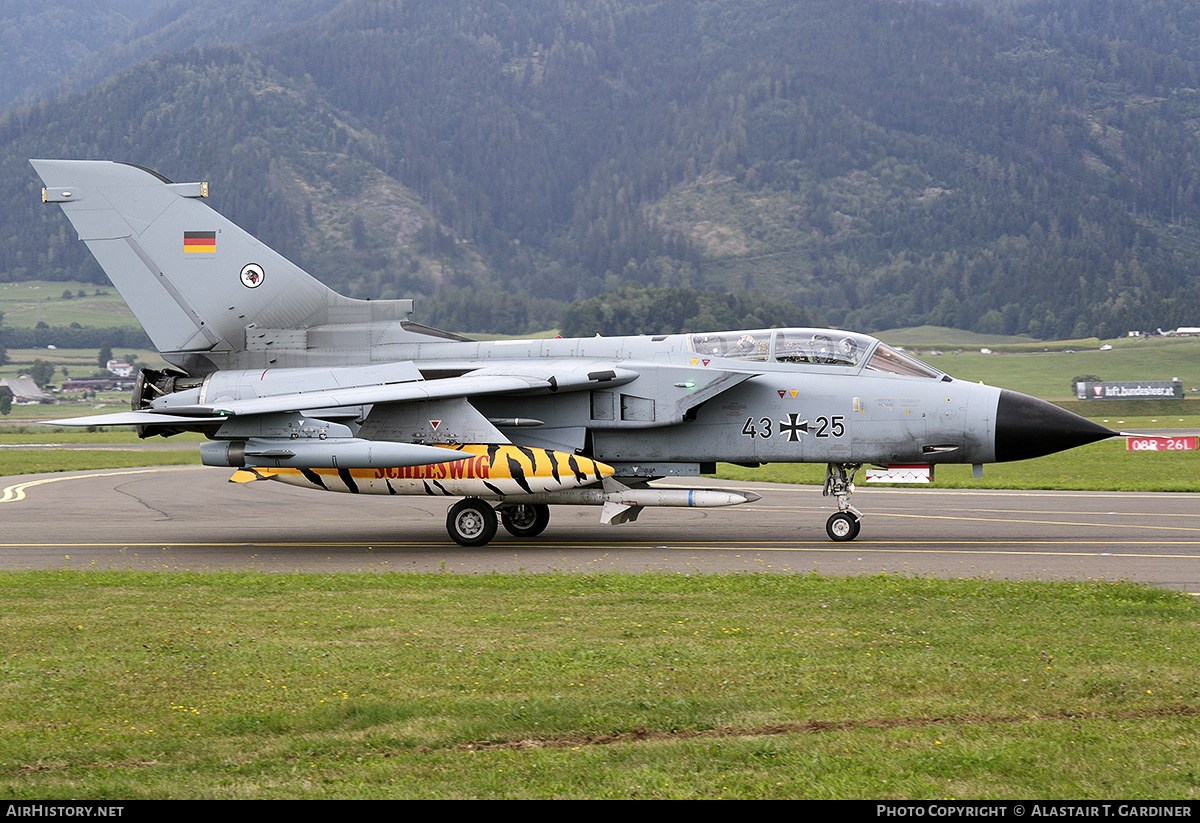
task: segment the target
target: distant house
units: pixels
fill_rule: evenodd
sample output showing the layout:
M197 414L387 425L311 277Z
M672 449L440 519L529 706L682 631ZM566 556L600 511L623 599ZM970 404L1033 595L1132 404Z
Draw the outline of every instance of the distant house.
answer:
M133 366L127 362L116 360L108 360L106 366L107 370L114 375L121 377L130 377L133 373Z
M45 394L29 376L22 376L15 378L6 378L0 379L0 393L9 394L15 403L32 403L52 399L50 395Z

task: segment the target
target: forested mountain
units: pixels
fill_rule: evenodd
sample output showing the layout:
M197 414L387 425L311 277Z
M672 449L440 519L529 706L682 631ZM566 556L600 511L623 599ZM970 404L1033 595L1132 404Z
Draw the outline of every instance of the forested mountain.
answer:
M256 4L212 1L211 32L241 32L229 45L157 56L89 90L7 112L0 120L0 192L8 206L0 235L0 279L102 277L55 210L41 207L28 156L122 158L183 179L211 181L214 206L340 290L360 297L417 296L419 319L465 330L523 331L556 324L567 304L609 293L628 280L707 307L712 292L760 294L803 307L831 323L864 330L929 323L982 331L1068 337L1200 323L1200 136L1200 7L1182 0L984 0L969 4L876 0L527 0L523 2L358 0L302 4L303 24L262 26ZM166 26L122 41L174 43ZM572 321L604 313L593 302Z
M84 4L74 0L0 0L0 96L0 110L75 88L85 88L156 55L207 45L247 43L328 13L340 0L90 0Z
M115 43L87 60L81 61L65 76L64 85L74 89L86 88L105 78L161 54L178 52L189 48L236 44L250 44L266 36L323 16L338 5L339 0L107 0L128 5L136 4L144 8Z
M155 0L98 0L84 4L60 2L31 3L26 0L0 0L0 91L0 109L35 98L39 92L44 93L62 81L79 63L86 62L116 45L135 18L147 12Z

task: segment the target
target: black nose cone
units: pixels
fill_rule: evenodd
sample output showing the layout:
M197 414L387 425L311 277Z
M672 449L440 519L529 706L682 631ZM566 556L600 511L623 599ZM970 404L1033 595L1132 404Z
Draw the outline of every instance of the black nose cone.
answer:
M1117 433L1045 401L1012 391L1001 390L997 408L995 442L996 461L1001 462L1025 459L1042 456L1115 436Z

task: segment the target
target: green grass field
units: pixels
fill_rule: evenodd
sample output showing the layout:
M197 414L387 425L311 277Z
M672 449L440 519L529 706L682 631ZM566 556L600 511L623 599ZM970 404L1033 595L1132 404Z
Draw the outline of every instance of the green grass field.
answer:
M864 798L1191 799L1200 796L1196 727L1200 605L1186 595L1117 583L1019 583L874 577L833 580L812 575L540 575L136 573L97 571L1 573L0 783L7 798Z
M25 475L69 471L85 471L105 469L168 465L200 465L199 450L194 446L188 450L151 451L103 449L82 449L6 450L0 454L0 476Z
M1033 489L1119 491L1200 492L1200 452L1128 452L1123 438L1093 444L1031 460L985 465L982 478L974 479L970 465L945 465L934 467L934 483L928 488ZM773 464L754 469L718 463L717 477L744 482L755 481L820 485L824 482L825 466L821 464ZM859 488L865 488L864 476L860 474L857 480Z
M1200 386L1200 338L1122 338L1106 342L1114 347L1108 351L1090 350L1005 353L981 354L979 348L1000 346L996 343L956 344L952 342L902 343L910 353L957 379L982 382L1051 400L1074 399L1071 380L1078 375L1094 374L1106 381L1181 380L1185 390ZM913 335L911 329L880 334L886 342L929 339L933 332ZM941 330L951 342L968 333ZM1050 350L1062 348L1063 344L1045 343ZM932 350L942 351L941 355L931 355ZM1111 401L1095 401L1096 406ZM1200 399L1199 393L1192 399Z
M60 385L68 377L87 377L100 370L98 362L99 349L8 349L7 354L7 363L0 367L0 377L15 377L27 372L36 358L55 364L54 385ZM132 353L137 359L135 367L145 367L161 369L168 365L154 350L124 349L115 349L113 353L114 358L121 359ZM63 366L68 369L69 375L64 375L62 371Z
M16 283L0 283L0 311L4 316L5 326L33 328L39 321L51 326L68 326L72 323L94 327L138 327L137 321L114 287L74 282L28 281ZM63 292L71 292L72 298L64 299Z

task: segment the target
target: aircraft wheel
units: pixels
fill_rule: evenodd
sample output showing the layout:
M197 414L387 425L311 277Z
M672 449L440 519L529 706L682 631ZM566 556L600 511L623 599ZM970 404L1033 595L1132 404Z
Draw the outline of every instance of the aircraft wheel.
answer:
M460 545L468 547L482 546L490 542L497 532L497 518L494 509L487 503L479 499L467 498L454 505L449 511L447 517L447 529L450 537Z
M517 504L500 508L500 520L506 530L515 537L533 537L543 532L548 525L550 514L548 505L542 504Z
M840 542L853 540L858 536L861 525L860 520L848 512L838 512L828 519L826 528L829 538L834 541Z

